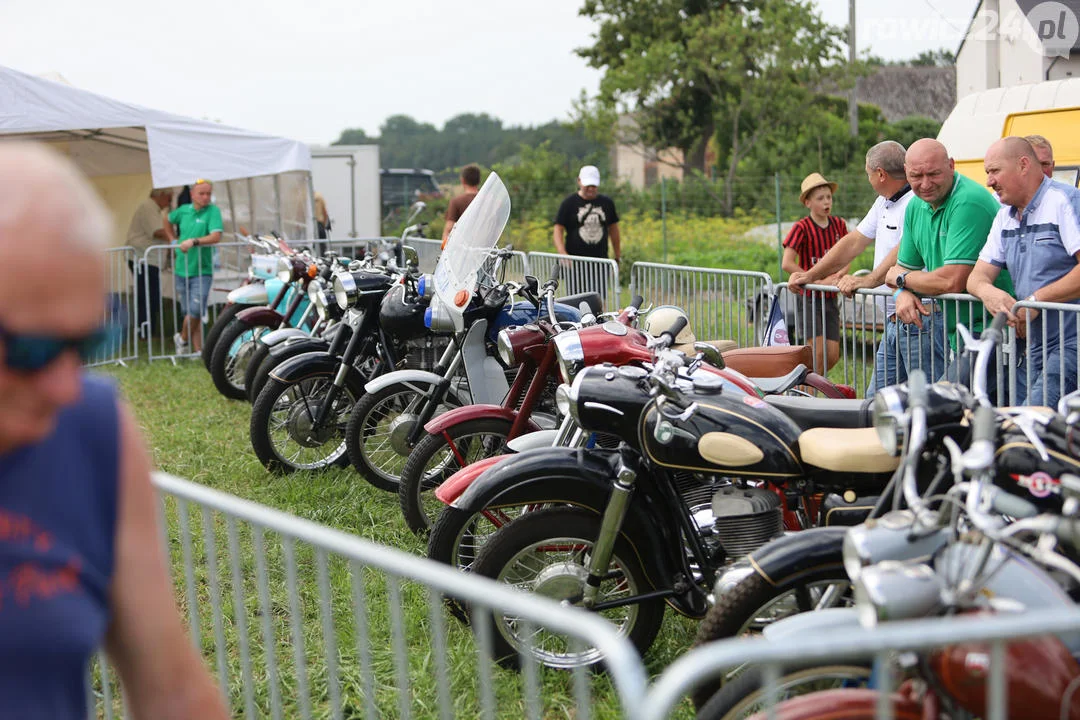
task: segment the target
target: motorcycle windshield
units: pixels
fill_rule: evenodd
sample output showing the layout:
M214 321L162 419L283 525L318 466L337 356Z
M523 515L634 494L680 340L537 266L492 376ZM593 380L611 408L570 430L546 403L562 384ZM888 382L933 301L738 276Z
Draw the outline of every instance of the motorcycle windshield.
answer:
M497 242L509 218L511 203L507 190L498 175L492 172L453 228L434 274L435 292L444 308L451 314L461 317L477 287L479 275L490 252Z

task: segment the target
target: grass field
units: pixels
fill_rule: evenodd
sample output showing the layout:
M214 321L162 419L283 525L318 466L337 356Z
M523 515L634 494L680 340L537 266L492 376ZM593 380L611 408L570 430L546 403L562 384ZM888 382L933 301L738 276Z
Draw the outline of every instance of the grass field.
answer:
M207 520L199 511L169 502L166 509L170 549L182 612L190 618L194 606L202 648L213 671L227 675L234 715L242 716L247 705L256 717L268 717L279 702L285 717L331 717L324 626L319 607L318 563L311 548L292 547L277 537L256 537L249 527L232 527L217 515ZM351 469L281 477L268 474L253 455L248 435L250 406L220 397L200 362L144 362L97 371L116 378L144 430L158 468L183 478L411 553L423 554L425 544L406 529L395 496L375 489ZM479 717L480 683L472 632L443 612L421 585L406 581L400 586L368 568L359 571L358 584L367 597L366 628L353 620L353 569L342 559L329 558L327 574L344 717L438 717L438 674L447 672L451 703L459 717ZM647 670L654 676L690 646L697 624L668 613L660 638L646 658ZM539 714L546 718L582 717L575 709L572 678L566 673L541 673L543 704ZM526 717L520 675L495 667L492 683L498 717ZM608 679L598 674L591 677L592 718L620 718L620 709ZM190 553L195 557L191 601L184 588L184 549L180 533L184 524L190 528ZM234 538L243 613L234 613L230 542ZM256 544L264 544L268 593L260 598ZM250 682L244 682L240 644L246 632L250 653ZM444 625L447 669L439 668L436 637ZM370 642L371 658L365 663L356 637L365 632ZM215 656L215 619L226 641L225 653ZM292 572L300 592L295 606L286 589ZM407 662L399 667L392 647L402 641ZM215 552L207 554L207 528L212 529ZM674 717L693 716L687 702ZM219 619L212 611L214 596L223 612ZM408 692L401 693L401 675L407 676ZM211 558L217 566L216 576L209 572ZM300 618L295 628L289 617Z

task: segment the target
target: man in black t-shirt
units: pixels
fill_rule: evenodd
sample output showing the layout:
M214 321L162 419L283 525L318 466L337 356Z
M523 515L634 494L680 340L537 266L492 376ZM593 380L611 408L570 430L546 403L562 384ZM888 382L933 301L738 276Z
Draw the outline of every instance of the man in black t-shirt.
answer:
M614 253L614 258L617 263L621 261L621 246L618 222L619 218L613 202L609 197L599 194L600 173L597 167L589 165L581 168L577 179L578 191L565 199L559 209L554 223L553 239L556 250L559 254L585 257L608 258L608 245L609 237Z

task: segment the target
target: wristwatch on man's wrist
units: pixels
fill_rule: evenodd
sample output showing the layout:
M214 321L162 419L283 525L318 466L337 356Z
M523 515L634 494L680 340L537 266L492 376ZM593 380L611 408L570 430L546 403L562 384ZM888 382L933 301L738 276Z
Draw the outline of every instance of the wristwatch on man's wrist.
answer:
M898 289L905 289L906 275L911 271L906 271L901 273L896 277L895 284Z

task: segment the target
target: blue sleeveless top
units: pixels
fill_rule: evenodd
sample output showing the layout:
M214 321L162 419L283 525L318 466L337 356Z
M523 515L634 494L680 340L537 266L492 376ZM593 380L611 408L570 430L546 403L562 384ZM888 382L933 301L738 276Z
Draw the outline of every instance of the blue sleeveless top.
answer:
M0 455L0 718L87 718L85 678L88 659L103 640L108 621L108 591L113 569L119 469L119 423L115 390L110 382L85 376L79 402L61 411L54 432L42 442Z

